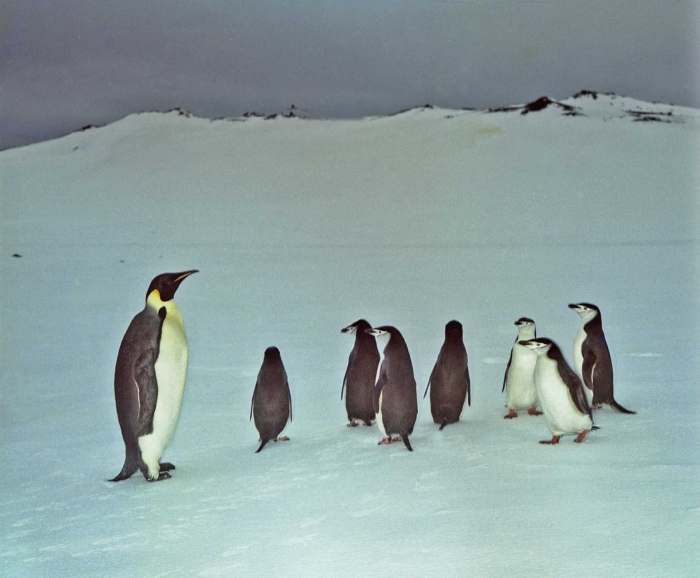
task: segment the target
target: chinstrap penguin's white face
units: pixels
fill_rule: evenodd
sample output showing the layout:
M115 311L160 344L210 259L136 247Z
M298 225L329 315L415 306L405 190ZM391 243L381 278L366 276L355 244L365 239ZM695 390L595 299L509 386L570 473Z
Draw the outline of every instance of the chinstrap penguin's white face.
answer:
M535 322L528 318L522 318L515 322L516 327L518 328L519 332L527 331L535 326Z
M579 303L577 304L570 304L569 307L570 308L580 315L581 318L584 323L592 319L598 315L598 309L591 306L591 305L583 303Z
M375 328L367 330L367 334L368 333L380 339L383 343L388 343L391 337L391 333L385 330Z
M549 343L535 339L520 342L520 345L524 346L532 350L539 355L544 355L551 347L551 343Z
M355 334L357 330L357 326L355 325L351 325L347 327L346 327L341 330L342 333L351 334Z

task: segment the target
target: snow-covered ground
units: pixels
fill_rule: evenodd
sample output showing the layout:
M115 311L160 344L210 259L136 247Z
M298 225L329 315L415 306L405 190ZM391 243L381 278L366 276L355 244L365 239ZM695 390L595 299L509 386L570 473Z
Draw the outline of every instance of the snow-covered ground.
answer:
M114 124L0 154L1 227L0 572L3 576L522 576L691 577L700 572L699 208L700 111L585 93L544 110L487 112L418 108L395 116L349 121L287 119L205 120L176 113L132 115ZM133 315L142 308L149 281L160 272L195 268L202 271L184 282L177 295L190 341L190 368L178 431L164 458L177 464L171 480L149 485L138 472L127 482L109 483L123 465L123 446L114 408L113 371L120 340ZM578 445L569 437L551 448L536 443L551 436L541 416L504 420L503 375L520 315L536 319L539 335L554 338L569 358L579 319L566 305L581 300L600 305L616 371L615 397L638 415L626 416L605 408L594 415L599 429ZM410 454L402 444L378 446L379 428L348 428L340 391L352 339L339 330L360 317L401 328L412 355L421 402ZM464 324L474 399L458 423L438 432L422 394L443 339L444 324L454 317ZM257 456L257 432L248 418L253 386L266 346L279 346L290 380L294 409L288 444L270 444Z

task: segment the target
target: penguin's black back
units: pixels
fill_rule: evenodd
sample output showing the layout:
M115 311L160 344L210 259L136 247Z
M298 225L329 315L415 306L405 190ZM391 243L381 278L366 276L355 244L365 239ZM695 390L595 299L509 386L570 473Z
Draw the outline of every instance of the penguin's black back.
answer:
M391 337L384 350L384 355L375 393L375 410L378 410L378 402L380 394L382 399L382 421L387 435L398 434L404 436L412 434L418 411L416 385L411 359L407 346L401 333L393 327L381 327L391 332Z
M582 346L583 360L582 374L588 378L593 387L593 404L604 403L612 403L613 399L613 369L611 357L602 326L601 314L599 313L584 325L586 336Z
M585 393L583 384L580 379L567 363L559 347L553 341L542 338L538 340L551 343L551 346L546 355L551 359L555 361L557 365L557 370L563 382L569 391L570 396L575 406L582 414L586 414L592 417L591 408Z
M134 317L127 330L120 345L116 363L114 384L117 413L124 440L127 446L137 444L137 437L152 432L152 421L157 395L157 385L155 379L155 363L158 357L161 332L164 315L147 307ZM150 409L140 406L148 400ZM148 421L148 423L139 423L139 411L141 407L141 422ZM137 387L136 380L141 385L141 390Z
M461 414L466 399L470 403L470 380L469 376L467 352L463 342L463 336L462 325L456 321L451 321L445 327L445 339L429 381L431 411L434 422L445 425L457 422Z
M346 407L349 419L361 419L369 424L375 417L373 402L375 381L380 357L375 338L366 331L372 327L366 320L360 320L355 323L356 329L354 347L350 354L344 382L344 386L346 390Z
M263 444L272 439L276 439L281 432L292 415L291 406L291 397L286 372L279 351L275 346L266 350L263 362L258 375L252 401L252 411L254 422Z

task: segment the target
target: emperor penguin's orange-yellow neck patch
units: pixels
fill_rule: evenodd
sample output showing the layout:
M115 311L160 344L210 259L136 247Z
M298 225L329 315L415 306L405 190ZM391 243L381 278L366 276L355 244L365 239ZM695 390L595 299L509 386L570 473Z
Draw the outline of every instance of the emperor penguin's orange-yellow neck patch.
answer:
M147 298L147 303L155 307L162 305L163 303L159 289L153 289L149 294Z

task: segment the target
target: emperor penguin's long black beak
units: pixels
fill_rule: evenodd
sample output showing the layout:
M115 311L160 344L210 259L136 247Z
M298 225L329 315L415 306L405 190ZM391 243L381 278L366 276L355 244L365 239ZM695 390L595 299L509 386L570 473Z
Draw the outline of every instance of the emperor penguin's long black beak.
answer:
M199 270L190 270L178 274L178 275L173 282L178 284L180 283L186 278L191 275L199 272Z
M170 285L171 291L170 289L171 299L179 287L182 281L191 275L200 271L196 270L190 270L184 272L175 274L175 278L171 281Z

